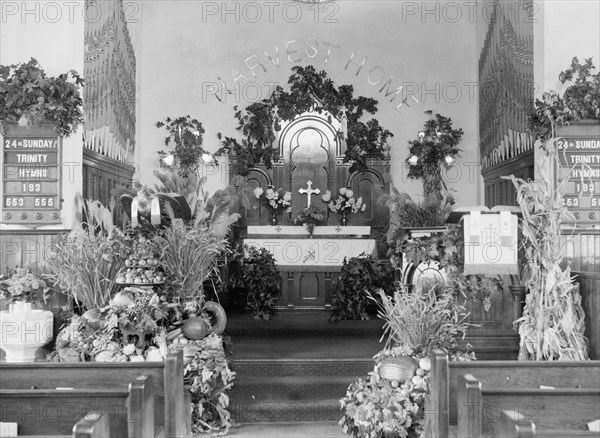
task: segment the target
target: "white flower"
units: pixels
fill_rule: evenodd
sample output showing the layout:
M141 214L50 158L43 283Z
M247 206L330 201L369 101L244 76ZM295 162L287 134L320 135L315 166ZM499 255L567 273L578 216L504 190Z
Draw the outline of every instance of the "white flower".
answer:
M283 197L284 201L289 202L291 201L292 197L292 193L290 192L286 192Z
M421 132L418 132L418 137L422 139L425 137L425 133L423 131L419 131Z
M343 187L339 189L339 194L343 196L346 194L347 189L344 187Z
M260 187L256 187L254 190L254 195L257 199L261 197L262 196L264 192L262 188Z
M143 356L133 355L135 356L130 356L130 361L133 362L145 362L145 358Z
M328 189L325 194L322 197L323 202L328 203L331 199L331 193Z
M413 166L417 165L419 159L415 154L408 159L408 163Z
M355 195L354 194L353 191L348 189L346 192L346 197L351 198Z
M173 155L167 155L161 160L168 166L172 166L174 162L175 158Z
M122 350L125 355L130 356L134 354L136 350L134 345L132 344L128 344L124 346Z
M454 162L454 158L449 155L448 155L444 158L445 160L445 162L449 165L453 163Z
M268 199L273 199L275 196L275 194L272 188L267 188L266 193L267 200Z

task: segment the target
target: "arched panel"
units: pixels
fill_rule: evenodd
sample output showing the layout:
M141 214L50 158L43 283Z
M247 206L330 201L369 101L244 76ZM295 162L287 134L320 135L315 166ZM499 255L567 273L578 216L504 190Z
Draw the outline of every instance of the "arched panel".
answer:
M302 301L314 301L318 300L321 294L319 287L319 281L318 277L316 273L307 273L305 274L300 274L301 276L299 280L299 296Z
M251 193L255 188L260 187L265 190L267 186L272 184L270 176L262 169L251 169L248 174L245 181L245 187L250 191L248 198L249 198L250 208L247 208L245 212L246 223L249 225L258 225L268 220L267 215L267 211L263 208L261 208L259 201Z

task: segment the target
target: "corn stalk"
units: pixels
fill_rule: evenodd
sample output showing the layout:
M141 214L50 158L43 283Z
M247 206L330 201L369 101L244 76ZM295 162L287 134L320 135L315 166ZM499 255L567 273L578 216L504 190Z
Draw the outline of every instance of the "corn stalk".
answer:
M552 177L541 172L535 181L526 181L513 175L504 178L512 181L517 191L517 198L522 214L521 226L526 263L523 284L528 290L522 317L514 322L518 329L520 336L519 360L588 360L588 341L584 336L584 313L578 286L571 275L568 267L564 270L559 266L564 254L561 244L561 223L571 215L563 204L563 197L565 181L556 188ZM556 144L557 139L553 136L545 145L551 170L555 169L558 159Z

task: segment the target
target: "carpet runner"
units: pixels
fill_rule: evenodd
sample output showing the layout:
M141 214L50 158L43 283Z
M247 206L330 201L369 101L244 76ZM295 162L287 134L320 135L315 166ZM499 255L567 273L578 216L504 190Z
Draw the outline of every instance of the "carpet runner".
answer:
M227 332L232 338L234 354L232 368L237 374L234 387L230 393L230 410L233 420L239 424L282 423L336 423L342 416L339 400L344 396L349 385L358 377L363 377L373 369L374 362L372 358L383 346L379 342L382 332L383 322L377 319L366 321L341 321L337 323L329 323L327 313L309 314L291 314L279 313L270 321L250 321L246 315L230 315Z

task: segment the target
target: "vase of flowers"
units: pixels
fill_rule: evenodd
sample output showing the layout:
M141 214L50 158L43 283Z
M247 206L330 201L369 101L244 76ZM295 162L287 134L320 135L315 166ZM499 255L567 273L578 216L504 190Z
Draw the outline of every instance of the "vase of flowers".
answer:
M338 198L332 199L332 193L328 190L322 197L322 201L326 203L329 210L335 213L339 213L341 216L341 225L343 226L347 225L347 215L350 213L356 213L366 211L366 204L364 204L361 197L355 198L354 193L349 187L342 187L339 190Z
M315 225L325 219L325 214L322 210L315 206L311 205L311 206L299 211L297 216L294 222L301 222L306 228L311 238L314 232Z
M291 202L292 196L291 192L285 192L281 189L275 191L274 187L269 185L265 191L260 187L254 188L254 195L267 209L271 215L271 226L277 226L277 215L282 212L292 212Z
M11 273L0 277L0 298L10 301L9 310L0 312L0 347L5 351L7 362L34 362L37 349L51 341L53 337L53 314L49 311L33 309L31 304L41 299L47 301L48 288L43 280L25 269L17 268Z

